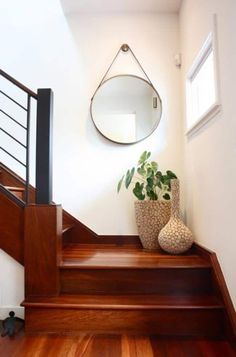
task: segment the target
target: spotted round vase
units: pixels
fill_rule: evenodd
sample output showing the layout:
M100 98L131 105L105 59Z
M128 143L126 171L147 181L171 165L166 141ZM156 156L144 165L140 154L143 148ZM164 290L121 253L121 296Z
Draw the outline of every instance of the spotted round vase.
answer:
M171 209L171 205L170 201L162 201L156 200L158 201L151 200L149 201L146 200L142 201L135 201L135 214L138 232L143 248L149 250L155 250L160 248L158 241L158 236L160 231L166 224L170 218Z
M174 178L171 182L171 190L172 194L171 207L171 216L169 221L161 231L160 231L158 239L161 248L165 251L172 254L180 254L185 252L192 246L193 240L193 236L191 232L182 221L180 218L179 197L179 180Z

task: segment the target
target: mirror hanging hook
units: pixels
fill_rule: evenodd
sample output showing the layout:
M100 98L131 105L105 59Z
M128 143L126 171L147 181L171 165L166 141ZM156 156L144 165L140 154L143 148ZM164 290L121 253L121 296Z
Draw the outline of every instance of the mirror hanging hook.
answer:
M124 44L121 46L121 50L124 52L127 52L129 49L129 45L128 44Z

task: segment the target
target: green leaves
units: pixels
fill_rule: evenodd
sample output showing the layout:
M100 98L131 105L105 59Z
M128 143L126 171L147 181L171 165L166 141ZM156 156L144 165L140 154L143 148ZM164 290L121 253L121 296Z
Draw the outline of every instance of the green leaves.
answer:
M151 163L151 167L153 172L156 173L158 169L158 164L156 162L152 161Z
M157 200L158 198L158 197L155 191L155 182L153 177L149 177L147 180L146 190L147 194L147 195L150 199L151 200Z
M167 176L171 179L177 179L177 177L172 171L168 170L166 172Z
M168 170L166 172L166 175L162 175L161 181L163 185L167 186L168 191L170 191L171 188L170 187L171 178L172 179L178 178L177 177L172 171Z
M135 172L135 168L131 168L133 169L127 171L125 179L125 186L127 190L132 180L133 176Z
M163 196L164 199L166 200L170 200L170 195L167 193L166 192Z
M142 166L137 168L137 170L138 174L144 177L146 177L146 171L144 165L142 165Z
M124 184L127 190L132 182L134 185L133 193L138 200L145 200L143 199L156 200L161 199L170 200L170 194L168 193L170 190L170 183L171 179L177 178L175 174L171 171L167 170L165 174L158 170L158 166L157 162L147 160L151 157L151 152L144 151L140 157L138 163L137 167L129 170L122 177L118 183L117 188L117 192L119 193L122 186ZM136 178L136 182L133 182L134 177ZM135 172L138 176L135 176Z
M124 174L118 183L117 188L117 192L119 193L124 179L125 175Z
M123 182L125 178L125 186L127 190L133 178L135 172L135 168L133 167L132 169L127 171L126 175L123 175L119 182L118 183L117 188L117 192L119 193L123 183Z
M145 194L143 193L144 183L141 184L138 182L137 181L133 190L134 195L139 199L137 200L144 200L145 198Z
M151 152L144 151L140 157L138 163L138 165L140 165L146 162L151 155Z

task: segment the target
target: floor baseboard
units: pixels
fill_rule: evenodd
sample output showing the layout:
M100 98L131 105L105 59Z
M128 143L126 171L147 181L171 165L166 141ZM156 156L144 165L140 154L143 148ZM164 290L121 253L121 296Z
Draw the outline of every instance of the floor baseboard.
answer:
M3 320L9 316L9 312L12 311L14 311L16 316L20 318L24 319L24 308L20 306L1 306L0 309L0 320Z

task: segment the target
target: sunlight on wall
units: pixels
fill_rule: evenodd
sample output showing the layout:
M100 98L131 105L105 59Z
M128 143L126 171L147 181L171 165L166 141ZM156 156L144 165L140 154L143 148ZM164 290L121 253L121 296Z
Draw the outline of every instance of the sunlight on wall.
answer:
M72 15L66 18L62 11L59 0L43 0L39 2L13 0L6 2L0 2L0 21L1 41L1 68L35 91L39 88L52 88L54 92L54 172L53 179L54 185L53 198L55 202L62 203L63 207L99 234L136 234L132 193L123 191L118 197L116 191L117 182L124 171L137 161L141 153L145 150L152 151L153 159L158 161L162 170L171 169L182 178L182 153L181 134L182 130L180 92L180 73L173 63L173 54L179 53L178 18L175 14L170 15L140 14ZM114 144L103 138L96 130L90 118L89 108L92 95L119 48L123 42L128 43L142 64L160 95L163 105L163 116L157 130L147 139L135 145L125 146ZM116 63L113 72L139 74L136 64L127 60ZM6 297L11 295L11 289L6 288Z
M72 15L67 18L63 14L59 1L54 0L33 4L28 1L14 2L14 13L10 11L13 7L12 3L1 4L1 29L6 35L2 42L3 52L1 63L3 68L32 89L51 87L54 92L55 103L54 108L54 200L62 204L70 212L99 234L136 234L136 226L134 221L133 198L131 193L123 192L117 197L116 185L119 178L126 169L136 162L141 152L146 149L152 151L154 159L158 161L163 169L169 168L181 175L181 157L182 147L180 141L181 126L179 94L179 70L173 64L173 54L179 50L178 39L178 15L124 15ZM150 137L139 144L128 146L113 144L101 137L92 124L89 112L90 100L97 86L122 42L128 42L149 75L160 94L163 104L163 116L157 129ZM128 55L125 59L122 55L110 74L121 73L141 74L137 65ZM104 218L109 214L109 222ZM24 18L27 13L27 22Z

